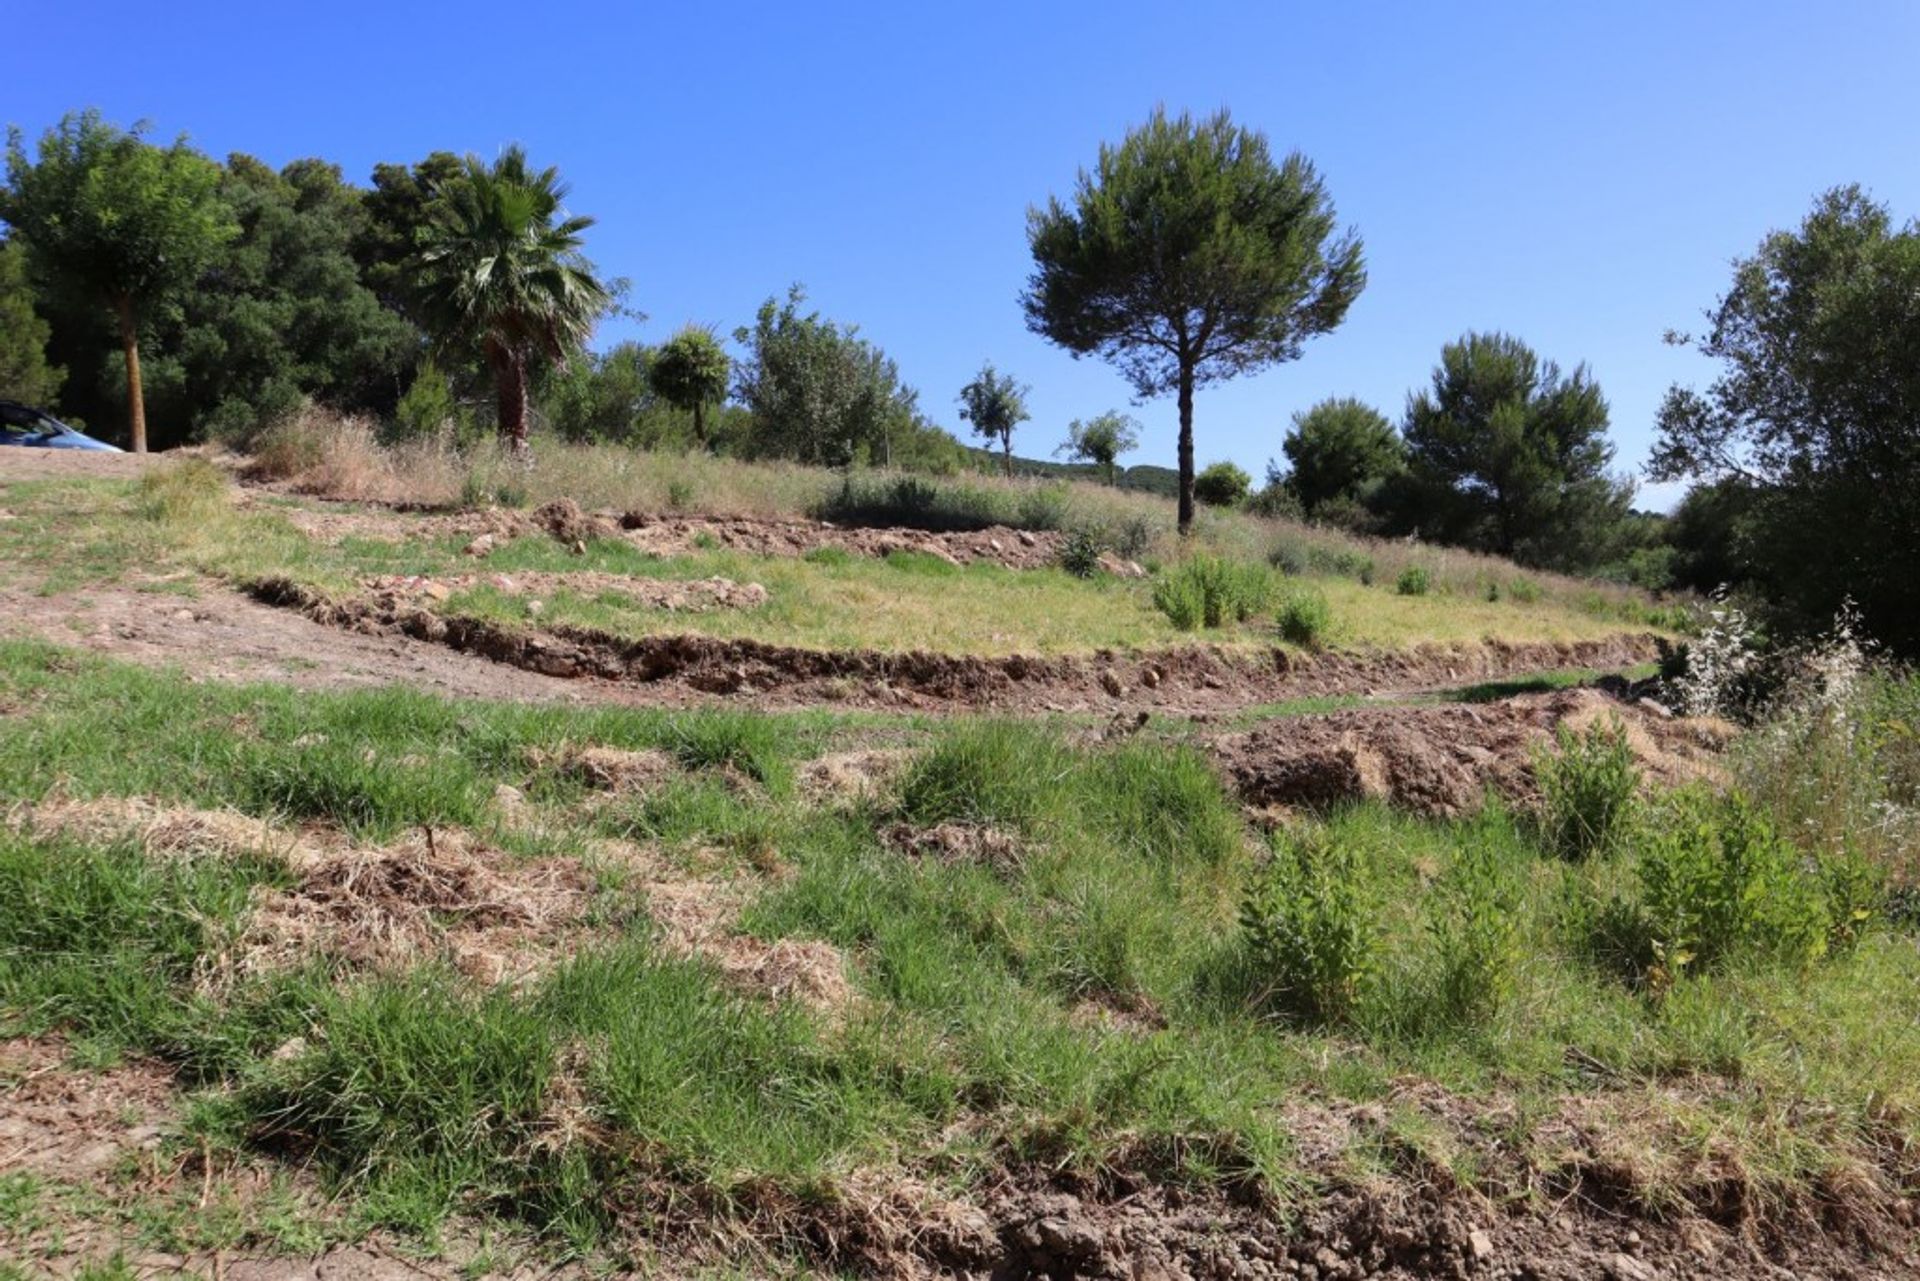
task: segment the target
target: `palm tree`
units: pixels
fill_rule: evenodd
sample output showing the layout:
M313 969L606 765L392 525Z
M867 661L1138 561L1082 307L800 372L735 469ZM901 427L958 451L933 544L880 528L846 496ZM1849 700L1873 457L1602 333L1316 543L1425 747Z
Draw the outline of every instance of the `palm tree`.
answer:
M496 380L498 428L518 452L527 446L529 365L542 356L561 362L583 343L613 297L581 253L582 233L594 224L592 217L566 216L561 206L568 189L554 168L530 172L522 148L509 146L490 167L473 154L465 158L461 174L438 191L419 233L412 278L421 317L438 345L480 353Z

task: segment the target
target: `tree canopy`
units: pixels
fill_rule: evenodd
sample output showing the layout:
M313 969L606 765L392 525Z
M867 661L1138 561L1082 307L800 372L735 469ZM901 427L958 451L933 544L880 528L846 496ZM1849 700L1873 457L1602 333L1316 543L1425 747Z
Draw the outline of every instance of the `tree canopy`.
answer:
M998 443L1002 448L1008 477L1013 475L1012 438L1015 427L1030 417L1024 400L1030 388L1017 382L1011 375L999 373L990 361L984 363L976 376L961 389L958 397L962 419L972 424L976 432L991 443Z
M411 285L418 314L439 347L480 351L495 379L499 433L520 450L527 445L529 375L535 360L563 362L583 345L600 316L613 305L613 294L581 252L584 232L595 224L591 217L566 214L562 206L568 190L554 167L533 171L520 147L508 147L491 165L469 154L459 175L442 187L428 205L425 223L418 233Z
M27 279L23 250L7 241L0 241L0 397L36 405L50 404L65 378L65 371L49 362L45 353L50 326L35 312L34 294Z
M1392 423L1375 408L1353 398L1327 399L1295 415L1282 447L1291 467L1286 482L1309 515L1330 501L1361 502L1380 484L1406 469L1406 447Z
M7 186L0 200L0 213L28 251L29 267L54 292L69 292L110 310L117 324L124 360L129 437L135 452L147 450L147 432L139 347L143 312L181 291L238 231L219 193L220 168L181 138L165 149L146 142L141 125L125 132L104 121L96 110L69 115L40 138L36 155L29 158L21 131L10 129L7 159Z
M1056 456L1063 455L1073 460L1095 464L1101 467L1109 484L1113 484L1118 457L1138 447L1140 426L1136 420L1118 410L1110 410L1086 422L1075 420L1069 424L1067 440L1055 450Z
M1252 481L1250 474L1229 460L1212 463L1198 474L1195 484L1195 493L1199 500L1209 506L1226 507L1237 505L1247 497Z
M654 354L649 371L651 389L667 403L692 414L696 439L704 446L707 440L704 417L705 406L721 401L727 393L731 376L731 361L711 328L689 325L677 333Z
M1429 388L1409 396L1404 434L1412 465L1419 479L1450 491L1425 509L1438 526L1427 533L1545 567L1568 567L1604 560L1591 538L1624 515L1632 491L1609 476L1608 405L1584 365L1567 375L1516 337L1498 333L1472 333L1444 347Z
M1823 627L1851 594L1870 633L1909 654L1920 653L1920 590L1912 567L1920 549L1920 224L1895 225L1888 210L1854 186L1826 192L1797 230L1771 233L1752 257L1735 262L1732 286L1710 313L1705 335L1670 337L1721 363L1721 375L1703 392L1675 387L1662 405L1649 471L1657 479L1695 478L1738 481L1747 567L1789 626Z
M1179 405L1179 528L1187 531L1193 518L1193 392L1201 385L1299 357L1307 339L1338 327L1366 280L1358 235L1337 232L1334 206L1312 164L1296 152L1276 164L1263 134L1236 126L1225 110L1202 121L1158 111L1118 145L1103 146L1093 171L1081 170L1071 204L1055 199L1029 212L1029 241L1036 268L1021 299L1029 327L1077 355L1096 354L1118 367L1143 399L1174 391Z

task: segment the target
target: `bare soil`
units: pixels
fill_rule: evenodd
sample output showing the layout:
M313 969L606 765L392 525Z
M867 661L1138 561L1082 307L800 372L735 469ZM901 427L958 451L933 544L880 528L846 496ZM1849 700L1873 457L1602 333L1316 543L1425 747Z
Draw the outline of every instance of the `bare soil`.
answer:
M1527 696L1478 705L1433 705L1368 708L1267 722L1249 731L1216 737L1207 747L1250 807L1322 809L1341 802L1374 799L1429 816L1454 816L1477 809L1488 790L1524 805L1536 800L1535 755L1553 745L1556 729L1580 732L1600 721L1620 725L1646 778L1669 785L1718 776L1717 757L1733 731L1725 722L1676 718L1640 700L1618 699L1593 688Z

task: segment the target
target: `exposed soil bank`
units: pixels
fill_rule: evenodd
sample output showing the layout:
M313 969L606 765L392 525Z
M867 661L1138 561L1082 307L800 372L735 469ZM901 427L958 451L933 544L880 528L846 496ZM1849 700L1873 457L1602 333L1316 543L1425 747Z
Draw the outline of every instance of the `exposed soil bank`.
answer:
M1581 730L1609 719L1624 728L1630 748L1646 776L1668 786L1717 774L1716 756L1734 730L1722 721L1678 719L1650 704L1613 698L1598 690L1580 689L1476 705L1397 706L1360 709L1270 722L1249 731L1215 738L1208 747L1245 802L1253 807L1324 808L1341 802L1373 799L1432 816L1455 816L1478 808L1488 790L1523 805L1535 798L1535 754L1552 747L1556 729Z
M567 625L532 631L467 617L439 615L395 594L338 602L302 584L275 577L249 587L258 600L298 611L316 622L373 635L402 634L550 676L595 679L623 686L673 687L789 705L827 703L931 710L1112 711L1123 708L1184 715L1203 715L1300 697L1414 691L1563 668L1614 668L1650 661L1658 651L1651 633L1569 643L1484 643L1467 650L1428 646L1393 653L1301 655L1278 649L1244 652L1198 646L1143 654L1100 652L1084 657L972 657L916 652L824 651L691 635L665 635L631 639Z

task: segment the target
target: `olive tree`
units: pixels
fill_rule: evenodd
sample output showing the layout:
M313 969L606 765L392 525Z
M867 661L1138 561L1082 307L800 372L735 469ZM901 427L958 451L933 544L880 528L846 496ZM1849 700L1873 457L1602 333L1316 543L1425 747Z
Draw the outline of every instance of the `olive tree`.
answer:
M986 362L974 379L962 388L959 397L961 417L972 424L982 437L1002 447L1007 476L1013 476L1011 441L1014 428L1030 417L1024 400L1029 388L1019 383L1010 375L1000 374L990 362Z
M724 399L730 382L732 367L731 362L712 329L689 324L667 341L654 355L648 374L650 386L654 393L674 408L692 412L695 438L704 446L707 441L704 416L705 406Z
M1054 198L1029 212L1029 241L1036 268L1021 299L1029 328L1077 355L1096 354L1118 367L1142 399L1175 392L1178 404L1179 528L1190 530L1194 504L1193 395L1200 386L1299 357L1306 340L1337 328L1367 280L1358 235L1337 231L1334 206L1312 164L1297 152L1276 163L1263 134L1235 125L1225 110L1201 121L1158 111L1118 145L1103 146L1093 171L1081 171L1070 203Z
M1103 469L1107 483L1112 484L1115 478L1115 466L1119 456L1138 447L1139 424L1131 417L1118 411L1108 411L1086 422L1075 420L1069 424L1068 438L1055 452L1057 456L1066 456L1073 460L1095 464Z

